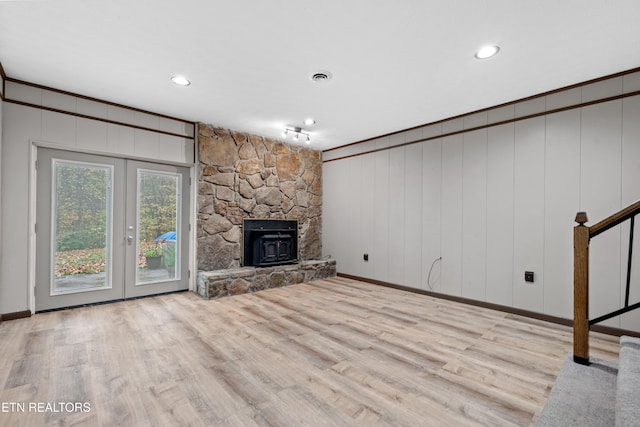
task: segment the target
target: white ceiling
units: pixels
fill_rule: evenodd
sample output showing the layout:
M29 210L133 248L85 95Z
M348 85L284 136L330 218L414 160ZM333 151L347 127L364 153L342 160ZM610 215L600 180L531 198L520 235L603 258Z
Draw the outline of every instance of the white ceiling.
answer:
M420 125L640 66L640 0L329 0L319 1L297 0L82 0L0 1L0 61L9 77L191 120L279 139L285 125L301 126L307 116L318 120L310 129L313 149L325 149ZM482 61L474 59L474 52L484 44L498 44L502 50L496 57ZM312 82L308 76L320 70L331 71L334 79L322 84ZM185 74L193 83L185 88L174 86L169 79L174 74Z

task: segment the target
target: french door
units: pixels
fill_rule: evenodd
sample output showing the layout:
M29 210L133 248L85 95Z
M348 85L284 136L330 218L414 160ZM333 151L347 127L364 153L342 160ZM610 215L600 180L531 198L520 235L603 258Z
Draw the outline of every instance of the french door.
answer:
M36 211L36 284L35 295L36 311L40 311L169 292L188 288L189 172L188 168L43 148L38 148Z

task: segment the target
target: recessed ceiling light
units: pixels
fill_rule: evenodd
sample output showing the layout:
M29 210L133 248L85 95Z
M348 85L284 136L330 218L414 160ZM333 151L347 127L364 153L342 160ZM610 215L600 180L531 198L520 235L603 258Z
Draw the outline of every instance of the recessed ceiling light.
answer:
M331 72L323 70L312 74L310 77L311 80L317 83L325 83L332 79L333 76Z
M175 84L181 86L188 86L191 84L189 80L185 77L183 76L178 75L171 77L171 81Z
M316 122L315 120L311 118L308 118L304 120L304 124L310 126L314 125Z
M480 49L476 52L475 57L477 59L487 59L495 55L499 52L500 48L498 46L492 45L490 46L485 46Z

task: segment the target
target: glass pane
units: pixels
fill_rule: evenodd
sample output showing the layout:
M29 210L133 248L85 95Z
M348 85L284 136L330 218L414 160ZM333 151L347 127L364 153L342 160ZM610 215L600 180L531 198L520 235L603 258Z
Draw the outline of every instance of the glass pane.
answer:
M110 288L111 256L110 240L112 191L111 187L112 167L66 161L53 160L54 183L53 200L53 209L54 263L54 278L51 290L51 294L58 294Z
M136 284L143 284L171 280L176 280L180 279L179 262L179 235L180 227L179 208L181 201L179 192L181 180L181 175L166 173L138 170L137 219L138 241L138 264Z

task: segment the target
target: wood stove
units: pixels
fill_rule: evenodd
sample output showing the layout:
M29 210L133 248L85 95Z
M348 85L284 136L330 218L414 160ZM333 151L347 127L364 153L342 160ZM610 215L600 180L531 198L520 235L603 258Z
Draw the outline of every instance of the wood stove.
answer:
M262 267L296 263L298 259L298 223L294 220L267 220L245 219L243 222L243 265Z

